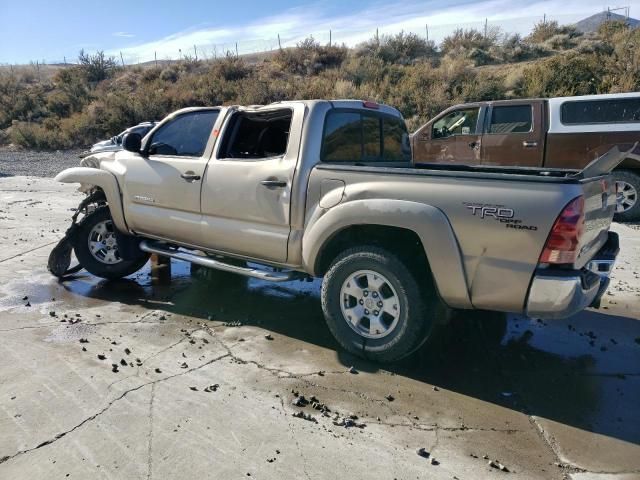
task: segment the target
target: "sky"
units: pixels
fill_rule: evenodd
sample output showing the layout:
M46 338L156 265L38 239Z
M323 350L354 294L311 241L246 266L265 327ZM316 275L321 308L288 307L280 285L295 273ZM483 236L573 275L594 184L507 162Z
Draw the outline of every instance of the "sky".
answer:
M238 48L240 54L275 49L278 45L278 34L283 47L293 45L310 35L324 43L329 41L329 30L333 42L352 46L373 36L376 30L381 34L393 34L404 31L426 36L428 26L429 38L438 42L456 28L483 28L486 18L489 26L499 26L505 32L526 34L544 15L561 23L571 23L615 5L602 4L602 0L484 0L480 1L458 0L395 0L377 1L355 0L330 0L313 2L302 0L241 0L237 2L209 0L172 1L120 0L67 0L63 2L52 0L0 0L0 64L21 64L38 61L46 63L73 62L81 49L90 52L101 50L130 64L157 59L178 58L187 54L210 58ZM631 6L631 17L640 17L640 0L622 2L624 6Z

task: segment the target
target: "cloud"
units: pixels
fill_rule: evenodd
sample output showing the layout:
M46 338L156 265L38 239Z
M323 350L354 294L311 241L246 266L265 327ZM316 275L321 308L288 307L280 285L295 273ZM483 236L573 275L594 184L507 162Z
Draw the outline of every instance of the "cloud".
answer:
M129 38L135 37L135 35L127 32L116 32L112 33L112 36L118 37Z
M198 53L199 57L221 56L228 50L235 51L236 45L240 54L269 50L277 48L279 34L282 46L291 46L312 34L318 41L328 42L330 29L333 42L352 46L369 38L378 30L380 34L393 34L403 31L425 35L428 24L430 39L439 41L457 28L483 28L486 18L490 26L499 26L506 32L526 34L546 14L548 19L555 19L562 23L571 23L600 11L602 7L599 0L566 0L561 3L553 0L533 0L526 4L512 0L452 1L445 6L438 0L419 1L415 0L393 0L383 3L375 3L363 10L344 15L329 16L323 11L322 4L314 4L290 9L278 14L254 20L244 25L202 27L176 33L154 41L134 45L121 49L123 55L128 62L152 60L156 54L159 59L179 57L182 50L182 55ZM120 51L107 52L114 55Z

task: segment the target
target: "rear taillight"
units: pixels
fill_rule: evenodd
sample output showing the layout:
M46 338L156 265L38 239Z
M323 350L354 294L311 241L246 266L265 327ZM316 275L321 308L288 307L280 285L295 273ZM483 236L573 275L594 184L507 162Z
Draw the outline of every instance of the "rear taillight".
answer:
M563 210L556 220L550 233L540 258L540 263L559 264L573 264L576 260L579 252L578 249L581 235L584 229L584 198L580 196L571 201Z

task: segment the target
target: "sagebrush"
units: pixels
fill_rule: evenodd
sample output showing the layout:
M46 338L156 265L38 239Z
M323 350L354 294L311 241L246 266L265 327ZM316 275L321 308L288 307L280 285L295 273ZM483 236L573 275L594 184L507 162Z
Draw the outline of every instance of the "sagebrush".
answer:
M49 79L42 79L25 68L18 72L0 71L0 142L41 149L57 149L86 146L100 139L107 138L138 122L160 119L173 110L188 106L235 104L265 104L275 101L318 98L357 98L386 103L397 107L403 114L412 130L443 109L457 103L479 100L635 91L640 88L640 30L633 30L618 22L605 23L596 34L582 35L572 27L560 26L554 22L541 22L525 38L492 30L485 34L475 30L457 30L437 46L412 33L389 36L376 36L352 49L339 45L321 45L311 37L294 47L279 50L253 65L232 54L212 62L189 58L167 65L123 68L102 52L91 55L81 51L78 65L61 68Z

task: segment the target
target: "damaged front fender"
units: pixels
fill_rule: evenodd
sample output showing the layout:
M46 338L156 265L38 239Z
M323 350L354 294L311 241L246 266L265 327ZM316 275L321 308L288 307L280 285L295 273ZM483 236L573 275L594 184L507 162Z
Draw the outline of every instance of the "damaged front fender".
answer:
M63 171L56 176L54 180L64 183L79 183L89 185L100 188L104 192L109 206L110 212L114 225L119 231L124 233L128 232L128 228L124 216L122 200L118 183L116 177L111 173L100 169L85 167L73 167Z

